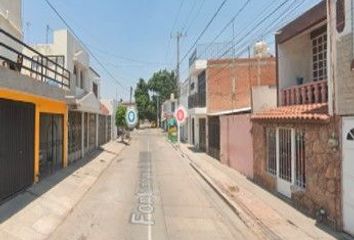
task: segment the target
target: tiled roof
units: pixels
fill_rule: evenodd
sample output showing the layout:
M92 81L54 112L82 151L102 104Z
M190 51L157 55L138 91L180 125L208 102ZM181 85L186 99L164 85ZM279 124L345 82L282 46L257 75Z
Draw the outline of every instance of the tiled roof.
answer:
M100 107L101 114L105 115L109 115L110 113L107 107L103 104L101 104Z
M313 104L301 105L283 106L257 113L252 116L252 120L295 120L314 121L312 120L319 121L327 121L331 118L328 113L328 106L327 102L322 104Z

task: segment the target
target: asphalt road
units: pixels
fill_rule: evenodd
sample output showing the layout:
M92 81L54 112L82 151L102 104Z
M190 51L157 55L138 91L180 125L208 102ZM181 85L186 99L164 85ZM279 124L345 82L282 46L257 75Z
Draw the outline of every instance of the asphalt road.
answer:
M54 232L49 239L66 240L140 240L144 239L151 240L179 239L183 240L256 239L252 233L229 208L223 201L190 166L188 160L182 157L165 139L158 130L148 130L134 132L132 141L101 175L97 181L76 206L61 225Z

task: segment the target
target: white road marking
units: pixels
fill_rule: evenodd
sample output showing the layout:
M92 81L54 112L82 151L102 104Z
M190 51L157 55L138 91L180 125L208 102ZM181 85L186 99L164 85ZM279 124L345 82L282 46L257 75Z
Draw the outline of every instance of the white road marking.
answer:
M152 226L150 223L148 226L148 240L152 240ZM147 147L148 157L151 157L150 150L150 137L148 134ZM148 217L149 221L151 221L151 214L149 214ZM150 177L150 172L149 170L149 174L148 178L150 179L151 175Z

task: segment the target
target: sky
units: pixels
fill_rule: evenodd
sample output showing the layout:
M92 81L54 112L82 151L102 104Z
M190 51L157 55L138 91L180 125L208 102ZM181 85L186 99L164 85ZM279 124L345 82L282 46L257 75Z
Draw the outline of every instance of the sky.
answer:
M163 69L174 70L176 66L176 41L174 37L177 31L182 32L180 47L181 66L180 68L181 82L188 77L188 59L195 45L222 42L233 42L235 46L235 56L240 57L246 53L242 50L247 46L253 46L256 41L265 40L269 45L270 51L274 52L274 34L285 24L320 1L321 0L227 0L215 18L200 39L196 41L203 30L224 0L131 0L127 1L119 0L49 0L70 25L78 36L106 68L110 72L108 73L91 57L91 64L101 76L101 98L118 98L129 99L129 91L130 85L134 88L140 77L148 81L154 72ZM48 41L52 41L52 30L67 28L49 7L44 0L23 0L23 25L25 42L30 44L45 43L47 36L47 24L50 28ZM246 6L231 25L215 39L226 25L242 7ZM216 50L209 46L210 51L214 50L213 56L221 56L225 48Z

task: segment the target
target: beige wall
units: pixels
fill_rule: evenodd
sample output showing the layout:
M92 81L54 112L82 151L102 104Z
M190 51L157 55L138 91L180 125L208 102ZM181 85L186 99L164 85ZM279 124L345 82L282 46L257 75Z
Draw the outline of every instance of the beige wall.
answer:
M20 39L22 39L22 11L21 7L22 5L22 1L20 0L1 0L0 3L0 27L4 29L6 31Z
M312 81L311 76L312 49L311 44L310 33L305 33L292 39L291 39L284 43L278 45L278 54L279 88L281 90L296 85L296 81L297 77L304 77L304 82L308 82Z
M277 106L277 88L274 86L258 86L252 88L252 109L253 113L255 113L263 111L267 109L272 108Z

